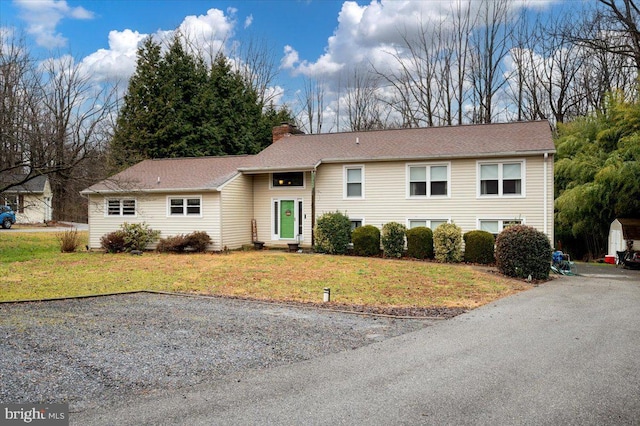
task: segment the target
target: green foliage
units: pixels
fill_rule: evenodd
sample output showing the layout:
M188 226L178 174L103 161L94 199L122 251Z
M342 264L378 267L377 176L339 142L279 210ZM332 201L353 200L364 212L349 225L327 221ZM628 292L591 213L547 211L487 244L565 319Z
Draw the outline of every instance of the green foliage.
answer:
M396 222L390 222L383 225L381 235L381 240L384 256L398 258L402 257L404 251L406 227L403 225Z
M322 253L333 254L346 254L350 242L351 232L351 225L348 216L338 211L330 213L326 213L318 218L315 228L315 250Z
M124 234L125 249L126 251L137 250L141 251L145 250L147 246L157 240L161 232L153 230L145 223L128 223L126 222L121 225L121 229Z
M433 238L433 233L431 229L427 227L417 227L406 230L407 246L407 255L412 258L421 259L432 258L434 257Z
M436 228L433 235L435 259L441 262L454 263L460 262L462 259L462 235L460 227L452 223L444 223Z
M61 246L61 252L68 253L75 252L77 248L80 244L80 238L77 229L73 228L62 232L57 234L56 236Z
M535 280L547 279L549 275L552 252L550 243L546 235L532 227L521 225L516 225L507 228L501 232L496 240L496 264L500 272L508 276L523 278L528 278L529 274Z
M210 236L205 231L197 231L186 235L182 234L160 239L155 249L160 252L172 252L181 253L186 251L195 252L202 252L206 251L207 247L211 242Z
M607 248L607 240L610 223L617 217L637 217L640 211L640 127L637 122L640 117L640 103L622 103L612 96L607 114L577 119L572 123L559 125L556 141L555 186L556 205L555 230L556 237L564 242L575 241L576 246L586 247L590 257L599 257Z
M376 227L372 225L366 225L357 228L353 231L351 236L353 244L353 253L358 256L378 256L380 253L380 230Z
M464 256L464 261L469 263L490 264L495 261L494 252L495 239L492 233L480 230L474 230L468 232L463 235L465 245Z
M126 250L125 234L122 230L119 230L106 234L101 237L101 247L108 253L117 253L122 252Z
M114 135L110 147L110 159L114 168L121 169L143 159L194 156L213 156L237 154L255 154L271 143L271 128L283 121L293 121L291 114L286 108L277 111L272 104L265 109L251 81L247 81L239 71L234 69L224 55L219 53L211 65L184 48L186 41L182 35L177 34L164 54L158 43L147 37L137 52L137 68L129 83L128 90L118 116Z

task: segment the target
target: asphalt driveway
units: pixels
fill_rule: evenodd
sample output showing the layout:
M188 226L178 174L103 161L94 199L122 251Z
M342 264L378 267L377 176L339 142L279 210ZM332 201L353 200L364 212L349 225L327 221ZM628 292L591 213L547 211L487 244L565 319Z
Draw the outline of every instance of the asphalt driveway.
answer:
M204 383L180 391L135 399L117 408L89 410L71 416L71 424L94 425L153 425L332 424L439 424L468 424L628 425L640 423L640 273L602 269L582 276L561 277L538 287L420 330L362 347L270 369L239 372L228 376L223 380Z

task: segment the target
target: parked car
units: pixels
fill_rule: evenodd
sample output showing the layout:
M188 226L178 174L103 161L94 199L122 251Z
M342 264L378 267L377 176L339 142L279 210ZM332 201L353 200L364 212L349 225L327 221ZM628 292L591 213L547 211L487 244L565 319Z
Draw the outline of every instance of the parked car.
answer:
M14 212L10 206L0 206L0 221L2 228L7 229L11 228L11 227L16 221L16 217Z

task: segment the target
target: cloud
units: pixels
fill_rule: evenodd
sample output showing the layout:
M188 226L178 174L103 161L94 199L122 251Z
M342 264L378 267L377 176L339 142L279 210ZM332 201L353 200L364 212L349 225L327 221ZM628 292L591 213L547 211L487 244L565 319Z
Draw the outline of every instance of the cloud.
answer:
M47 48L53 48L62 47L67 44L67 39L56 31L58 24L65 18L76 19L92 19L94 16L93 12L87 10L80 6L76 7L70 7L65 0L14 0L14 3L20 11L20 16L27 24L26 31L35 38L36 43L40 46Z
M128 29L123 31L111 31L109 34L109 49L100 49L82 60L81 65L82 69L95 80L100 81L116 81L120 79L127 79L135 72L136 64L136 56L139 43L147 36Z
M251 26L253 22L253 15L250 15L246 17L244 24L244 29L245 29Z

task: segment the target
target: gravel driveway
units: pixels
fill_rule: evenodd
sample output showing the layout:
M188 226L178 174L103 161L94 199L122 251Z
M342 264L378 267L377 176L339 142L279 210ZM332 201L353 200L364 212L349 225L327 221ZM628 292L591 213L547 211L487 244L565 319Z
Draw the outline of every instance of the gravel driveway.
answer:
M345 350L349 350L425 327L432 323L428 320L391 318L333 312L311 307L301 307L218 298L173 296L160 294L138 293L124 295L43 302L0 304L0 351L2 358L0 369L0 401L6 403L43 403L70 402L70 412L80 412L88 409L122 404L132 397L185 388L204 382L224 380L225 375L247 369L262 369L291 363Z

